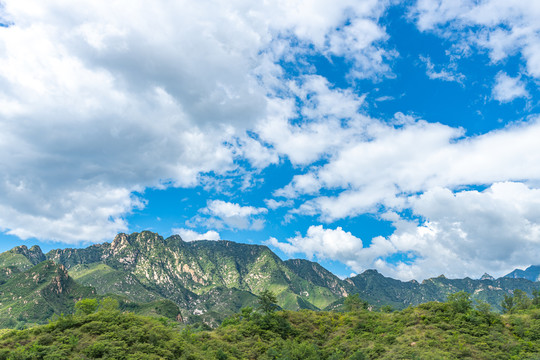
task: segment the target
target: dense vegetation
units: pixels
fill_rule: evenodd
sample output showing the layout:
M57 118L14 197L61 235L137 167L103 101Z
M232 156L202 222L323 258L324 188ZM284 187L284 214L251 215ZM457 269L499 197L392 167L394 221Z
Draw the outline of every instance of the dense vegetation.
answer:
M467 293L461 292L451 295L444 303L432 302L398 311L387 308L382 311L373 311L357 296L348 297L344 304L346 312L327 312L306 310L294 311L275 311L275 296L269 292L262 292L257 308L247 307L225 321L215 330L197 330L168 320L144 317L120 311L115 299L86 299L77 303L75 315L62 316L47 324L24 330L5 330L0 339L0 359L64 359L68 358L155 359L288 359L440 359L466 358L485 359L536 359L540 357L540 308L531 300L525 308L513 308L506 314L502 315L491 312L487 303L473 303ZM511 300L520 303L520 292Z
M317 263L300 259L282 260L266 246L234 243L230 241L208 241L184 242L178 235L165 239L151 231L129 234L118 234L112 242L94 245L80 249L57 249L44 254L38 246L28 247L22 245L0 254L0 328L22 328L28 325L46 323L52 314L72 313L75 302L81 298L115 296L123 309L142 315L161 315L190 324L202 324L215 328L226 318L238 312L244 307L255 307L258 298L265 289L273 291L280 308L286 310L316 310L341 311L345 297L354 293L369 302L373 311L390 307L400 310L429 301L445 301L448 295L460 291L467 291L475 301L488 302L494 311L505 311L509 294L517 288L527 298L540 288L540 283L519 277L525 276L536 281L540 268L534 265L525 271L514 271L506 277L495 279L487 274L480 279L448 279L442 276L425 280L421 283L413 280L405 282L386 277L372 269L347 279L340 279Z

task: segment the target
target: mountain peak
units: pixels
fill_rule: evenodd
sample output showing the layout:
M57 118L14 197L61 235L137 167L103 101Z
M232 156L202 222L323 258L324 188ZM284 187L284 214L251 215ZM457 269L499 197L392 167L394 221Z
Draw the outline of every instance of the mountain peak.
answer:
M489 274L488 273L484 273L480 279L481 280L495 280L495 278Z
M510 273L504 276L506 278L522 278L527 279L531 281L539 281L540 279L540 265L530 265L526 270L516 269Z
M112 243L111 244L111 248L116 250L117 249L122 249L130 245L129 238L130 237L126 234L124 233L120 233L115 236L115 237Z
M382 275L375 269L368 269L364 271L361 275Z
M26 245L21 245L12 249L11 252L16 254L20 254L24 256L34 265L35 265L45 260L46 258L41 249L38 245L34 245L29 250Z

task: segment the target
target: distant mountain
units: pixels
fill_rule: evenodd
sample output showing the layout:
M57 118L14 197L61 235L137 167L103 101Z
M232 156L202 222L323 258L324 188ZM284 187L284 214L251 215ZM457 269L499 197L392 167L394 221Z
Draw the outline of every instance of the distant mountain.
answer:
M83 249L71 249L53 250L46 255L48 259L65 266L73 277L83 284L95 287L99 294L112 293L125 296L135 301L146 301L162 298L170 299L181 307L185 318L202 315L215 309L200 306L201 298L214 301L208 297L220 298L222 302L229 297L219 295L220 289L228 294L233 291L237 297L246 298L246 292L255 296L267 288L277 294L278 303L283 309L295 310L304 308L313 309L322 309L348 292L340 279L317 264L309 262L284 262L266 246L235 243L230 241L208 241L184 242L178 235L165 239L157 234L146 231L139 233L117 235L113 242L96 245ZM241 308L231 303L227 312L222 309L218 313L224 316L230 315Z
M480 279L481 280L495 280L495 278L489 274L488 273L484 273Z
M46 260L46 258L42 251L40 247L36 245L29 249L24 245L22 245L0 254L0 268L10 267L11 266L15 267L20 270L24 270L36 265L41 262Z
M536 265L532 266L530 266L525 270L523 270L517 269L508 274L503 277L507 278L521 278L526 279L532 281L539 281L540 279L540 266Z
M386 277L374 270L369 270L343 281L317 263L300 259L282 260L266 246L244 244L227 241L207 241L185 242L177 235L166 239L152 232L145 231L140 233L118 234L112 242L94 245L81 249L57 249L43 255L39 247L19 246L0 255L0 323L14 317L21 321L36 322L53 313L69 312L76 300L83 296L116 296L125 308L141 313L161 315L191 323L201 322L213 326L246 306L257 306L257 295L267 289L275 293L280 307L287 310L310 309L342 309L344 296L358 294L376 308L388 305L398 309L431 301L445 301L448 295L460 291L468 291L473 299L489 302L494 310L499 310L505 294L510 294L515 289L520 289L531 295L532 291L540 288L540 283L521 277L523 273L533 274L539 267L532 267L521 273L516 271L503 278L496 279L486 274L479 280L469 279L448 279L442 275L422 282L412 281L405 282ZM52 289L59 281L54 279L62 279L61 297L41 294L43 288ZM32 303L45 309L37 319L35 310L22 309L21 305ZM33 310L35 315L26 315Z
M410 305L416 305L431 301L445 301L450 294L460 291L470 292L472 300L480 300L489 303L496 312L501 310L501 304L505 294L510 294L516 289L524 290L530 297L534 289L540 289L540 283L521 278L513 279L508 278L490 279L486 277L482 280L476 280L468 278L460 279L448 279L442 275L438 277L427 279L420 283L414 280L405 282L386 277L374 270L368 270L363 273L345 280L354 285L354 292L359 293L361 298L376 306L390 305L397 309L402 309Z

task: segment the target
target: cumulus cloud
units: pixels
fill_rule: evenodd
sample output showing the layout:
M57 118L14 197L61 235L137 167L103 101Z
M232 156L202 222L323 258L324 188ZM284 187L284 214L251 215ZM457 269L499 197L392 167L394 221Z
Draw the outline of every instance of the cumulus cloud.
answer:
M423 221L419 224L405 223L397 224L397 230L388 240L400 251L415 251L418 255L418 260L411 264L400 263L396 265L385 264L379 260L380 269L403 278L416 278L443 273L453 277L479 276L486 271L496 276L501 276L516 268L536 263L539 255L540 233L540 190L515 182L503 182L494 184L483 191L470 190L454 192L444 188L435 188L411 200L414 213L422 217Z
M262 141L272 146L281 155L285 155L294 165L306 165L318 160L322 157L327 157L343 146L344 142L354 141L356 136L362 133L364 126L371 120L359 113L364 103L364 97L354 94L351 90L335 88L323 77L316 75L308 75L296 82L289 83L288 89L290 96L285 99L276 99L270 103L268 117L257 125L256 130ZM302 117L305 121L293 123L289 119ZM297 108L293 99L298 99L302 106Z
M540 253L540 190L515 182L498 182L482 191L474 190L453 191L447 188L437 187L408 199L413 214L420 219L416 221L402 219L397 213L389 213L384 216L394 222L395 232L387 238L377 237L367 246L357 237L339 227L334 230L312 225L305 236L298 235L281 243L273 237L267 243L289 254L302 253L310 257L336 260L345 263L356 273L374 267L385 274L404 280L419 279L445 274L449 277L481 276L486 271L496 276L501 276L516 268L536 263ZM404 258L396 262L396 256Z
M518 52L525 58L528 75L540 78L540 24L537 20L540 16L540 3L533 1L507 0L509 1L491 0L480 1L466 0L447 1L443 0L418 0L411 9L411 15L415 20L419 29L423 31L433 31L449 39L460 39L463 43L456 48L468 48L469 44L488 50L492 62L498 62Z
M260 168L279 162L278 153L267 147L264 139L246 135L246 130L253 130L274 116L272 105L276 91L283 91L281 61L307 51L348 58L357 70L374 78L389 70L380 60L388 57L383 46L387 35L377 21L387 6L386 2L345 0L333 3L318 0L273 3L240 1L230 2L169 2L157 1L150 6L125 0L110 2L84 0L75 4L62 1L6 0L0 8L0 21L10 26L0 28L0 157L2 164L0 179L0 228L19 236L72 243L109 239L112 233L126 230L125 214L144 205L144 201L133 198L133 191L143 192L147 187L194 186L200 183L202 173L227 174L238 168L237 159L246 158L253 167ZM282 114L286 120L277 124L287 130L288 114ZM77 203L79 198L89 199L86 205ZM82 216L92 210L92 216ZM86 226L94 230L81 230Z
M477 136L466 137L463 130L436 123L430 123L400 114L395 121L387 123L373 121L364 127L364 133L358 131L355 142L345 142L325 164L310 167L302 174L296 175L290 183L275 194L300 201L300 206L288 213L315 216L329 224L340 219L371 213L393 222L396 229L392 236L375 239L367 246L352 234L340 229L325 229L321 226L310 228L305 236L298 235L283 242L271 238L268 243L288 253L298 253L341 261L357 273L369 268L376 268L385 274L405 280L425 278L443 273L451 277L478 276L487 271L499 277L517 267L527 266L536 262L540 240L540 190L534 187L540 177L539 169L535 164L540 163L540 147L537 140L540 135L540 121L536 118ZM417 222L399 215L403 211L410 211ZM487 188L483 191L461 189L472 185Z
M266 199L264 200L267 207L273 210L283 207L290 207L295 203L291 200L284 200L280 201L273 199Z
M201 240L212 240L216 241L221 239L220 234L216 231L210 230L205 233L199 233L193 230L184 228L176 228L172 229L173 234L178 234L183 240L188 242Z
M321 225L316 226L310 226L305 237L300 235L288 239L284 242L280 242L275 238L270 238L265 244L278 248L287 254L302 253L306 255L310 258L338 260L354 269L361 269L373 259L390 254L394 249L390 242L381 237L373 239L372 244L368 247L364 248L361 239L344 230L340 227L333 229L326 229Z
M515 124L501 130L490 132L480 136L464 137L463 130L436 123L430 123L420 120L398 126L390 124L373 122L366 128L365 141L346 142L325 165L309 168L304 174L296 175L290 184L275 193L292 198L306 195L312 197L304 202L296 212L309 215L320 215L322 220L328 222L369 212L378 212L381 206L393 209L402 209L408 206L406 200L408 195L424 192L436 186L454 188L465 185L491 183L511 180L540 179L540 171L536 165L540 159L540 146L536 140L540 133L540 122L536 118L527 123ZM335 195L319 196L320 189L331 189Z
M527 91L523 82L518 78L513 78L509 76L503 72L499 72L496 77L496 81L495 85L493 89L493 98L501 102L509 102L517 98L524 97L529 97L529 93Z
M263 215L269 211L265 208L258 208L250 206L242 206L236 203L227 202L220 200L213 200L208 202L207 207L198 210L202 215L198 215L191 220L191 223L210 228L222 229L227 228L233 230L244 230L248 229L255 230L260 230L264 227L265 221Z

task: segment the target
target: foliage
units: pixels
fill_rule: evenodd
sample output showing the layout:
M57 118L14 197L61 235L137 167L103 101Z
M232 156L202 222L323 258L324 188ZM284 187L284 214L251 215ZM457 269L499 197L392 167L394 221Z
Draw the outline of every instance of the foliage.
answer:
M469 294L463 291L459 291L448 296L447 301L448 303L456 313L466 313L472 309L472 301Z
M369 303L365 301L361 299L360 300L359 294L354 294L346 297L344 301L344 306L346 311L353 311L366 310L368 307Z
M259 296L259 309L265 314L269 314L273 312L277 309L277 299L275 295L275 294L268 290L264 290Z
M540 309L533 307L506 315L495 314L481 303L473 307L465 294L457 293L444 303L432 302L390 313L365 310L342 312L324 312L307 310L258 312L248 307L228 319L217 330L201 331L174 323L136 315L114 309L115 302L110 299L99 300L93 313L82 312L75 316L62 316L48 324L21 331L13 330L0 334L0 359L59 359L74 358L145 359L313 359L333 360L348 359L452 359L464 358L485 359L531 359L540 357ZM94 309L96 303L82 300L76 308Z
M95 299L82 299L75 304L76 314L79 315L88 315L96 311L97 310L99 305L97 300Z
M448 279L443 276L426 280L421 283L414 281L404 282L385 277L373 269L345 280L340 279L315 262L297 259L283 261L265 246L242 244L226 241L183 242L177 235L166 239L154 233L145 231L131 234L119 234L112 243L97 244L86 248L53 250L44 255L37 246L28 249L24 245L0 254L0 327L20 328L46 322L52 315L73 313L75 301L82 298L113 296L119 303L120 309L153 316L164 316L200 326L217 327L221 321L248 306L258 309L259 299L256 295L270 290L275 296L276 309L298 310L303 309L317 310L321 309L357 311L365 308L369 301L371 309L387 312L392 308L398 310L429 301L446 301L449 294L456 291L468 292L473 303L486 302L495 311L503 310L501 304L506 301L506 312L516 312L540 304L540 293L532 300L528 299L540 284L521 278ZM454 311L466 314L472 303L455 301ZM346 300L343 294L356 294Z
M540 308L540 293L537 289L532 292L533 296L533 299L529 298L525 292L519 289L515 289L512 295L505 294L502 303L501 301L501 306L503 313L507 314L511 314L521 310L525 310L533 308Z

